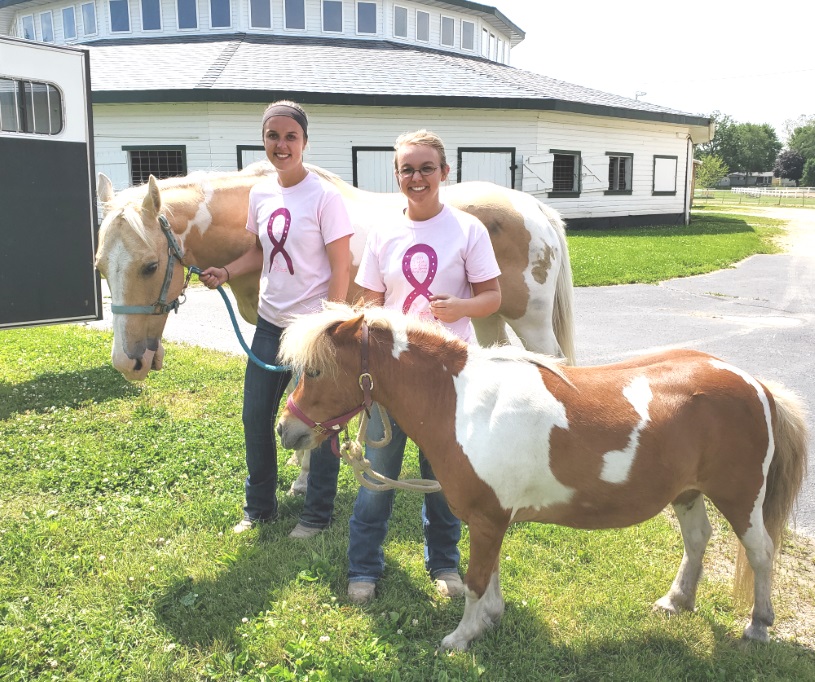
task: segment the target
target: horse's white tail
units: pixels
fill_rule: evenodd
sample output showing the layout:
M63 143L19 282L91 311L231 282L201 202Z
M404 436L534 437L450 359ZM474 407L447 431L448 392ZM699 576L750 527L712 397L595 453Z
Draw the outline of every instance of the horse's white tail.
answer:
M775 452L768 471L763 511L765 527L772 541L775 552L779 551L796 498L801 488L807 467L808 433L805 408L799 396L777 383L762 380L763 385L772 393L776 409L776 418L773 425ZM736 559L736 573L734 591L738 602L746 602L753 591L753 576L743 547L740 543Z
M573 284L568 245L565 233L565 223L557 211L541 202L537 202L544 215L555 228L563 257L556 283L555 297L552 316L553 331L568 364L576 365L574 316L573 309Z

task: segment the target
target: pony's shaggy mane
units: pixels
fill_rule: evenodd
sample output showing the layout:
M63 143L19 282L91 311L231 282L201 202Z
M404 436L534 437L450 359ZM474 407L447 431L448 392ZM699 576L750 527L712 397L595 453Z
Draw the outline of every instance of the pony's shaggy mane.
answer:
M335 376L338 370L336 362L336 350L327 333L329 329L341 323L356 319L362 314L370 329L384 329L392 331L395 336L407 336L410 332L420 333L445 343L465 343L445 327L391 310L376 306L353 307L343 303L325 302L320 313L296 315L283 334L279 352L281 362L290 366L295 374L317 369ZM565 379L560 366L563 360L511 346L497 346L485 349L472 345L468 347L468 354L489 361L499 361L531 363L549 370Z

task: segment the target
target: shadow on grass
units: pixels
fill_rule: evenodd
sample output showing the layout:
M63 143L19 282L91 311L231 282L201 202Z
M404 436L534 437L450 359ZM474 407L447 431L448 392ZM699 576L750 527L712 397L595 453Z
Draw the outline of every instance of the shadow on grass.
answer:
M690 225L673 225L609 228L598 229L590 228L578 228L568 230L571 235L583 237L664 237L668 238L673 237L704 236L745 233L755 231L744 216L737 216L722 214L715 215L693 216Z
M126 381L119 372L107 365L82 371L45 373L32 380L16 384L0 382L0 419L7 419L14 414L27 411L44 412L52 408L77 407L91 401L98 403L125 397L138 395L141 391L140 387Z

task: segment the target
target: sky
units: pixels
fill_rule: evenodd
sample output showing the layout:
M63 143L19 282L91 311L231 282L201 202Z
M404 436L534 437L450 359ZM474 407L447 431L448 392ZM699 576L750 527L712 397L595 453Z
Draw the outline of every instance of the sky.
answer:
M689 0L671 3L660 0L569 0L560 3L549 0L478 0L483 4L495 7L527 35L511 53L511 65L571 83L633 98L640 92L639 99L693 114L709 115L717 110L740 123L772 124L782 142L786 137L785 122L803 115L815 117L815 66L812 43L815 4L812 0L787 0L780 2Z

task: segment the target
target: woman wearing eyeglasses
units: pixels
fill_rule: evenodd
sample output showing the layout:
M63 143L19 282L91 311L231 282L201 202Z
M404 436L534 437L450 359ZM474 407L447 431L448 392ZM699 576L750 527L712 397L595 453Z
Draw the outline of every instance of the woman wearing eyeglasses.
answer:
M362 287L365 302L393 309L428 320L436 320L465 341L476 342L470 318L485 317L497 311L502 301L498 279L500 272L487 230L477 218L440 202L440 187L450 173L442 140L434 133L421 130L401 135L395 142L395 172L401 191L407 198L408 206L403 215L369 234L355 282ZM374 598L375 588L384 571L383 544L392 510L394 491L374 491L360 487L350 522L348 596L352 602L365 603ZM453 597L464 595L464 585L458 573L460 522L451 512L442 492L425 495L422 511L426 568L441 595ZM391 420L392 438L389 444L381 448L366 447L366 454L374 470L390 478L399 478L407 438L399 426ZM372 410L368 434L372 439L381 440L384 430L378 410ZM419 456L422 478L434 479L433 471L420 450Z

